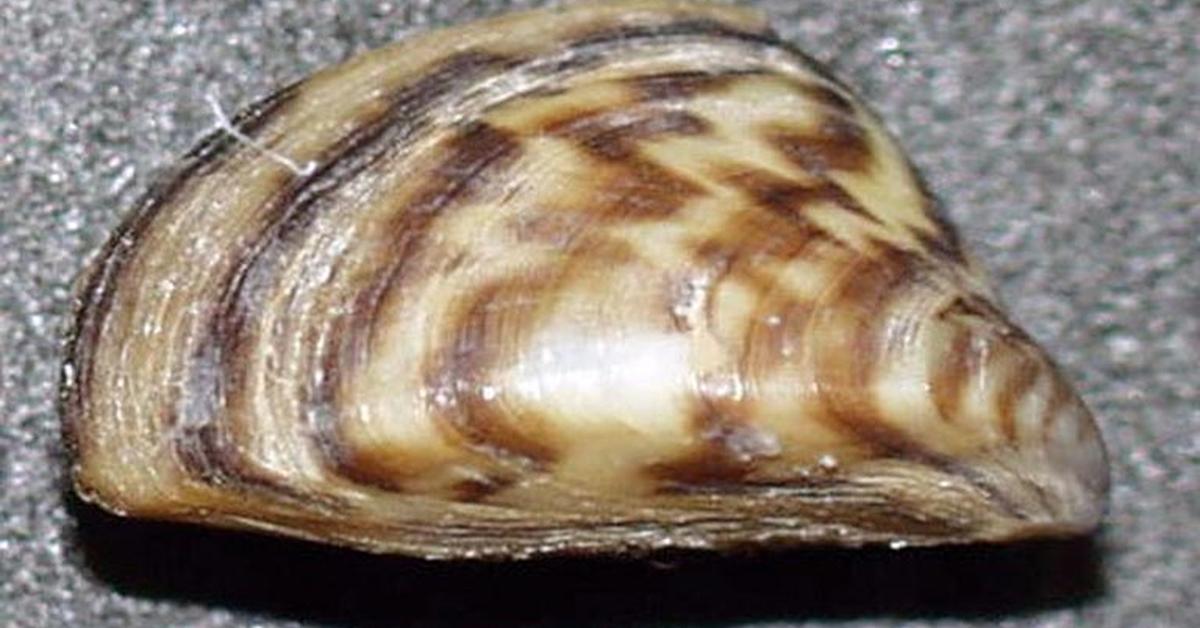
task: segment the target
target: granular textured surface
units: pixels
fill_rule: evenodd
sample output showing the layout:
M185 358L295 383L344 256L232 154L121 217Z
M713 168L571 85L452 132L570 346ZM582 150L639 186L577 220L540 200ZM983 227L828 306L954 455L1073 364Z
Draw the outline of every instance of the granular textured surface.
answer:
M558 560L511 564L439 564L364 555L292 541L117 519L82 504L69 493L55 407L60 344L74 276L153 178L214 125L206 94L232 109L310 71L420 29L541 3L497 0L343 3L282 0L240 3L3 0L0 11L0 308L0 626L682 626L915 625L1186 626L1200 613L1200 377L1200 35L1200 5L1193 1L1056 0L1037 2L762 0L782 35L832 67L878 109L942 198L965 239L992 272L1011 313L1056 356L1094 410L1109 443L1114 483L1106 526L1093 540L931 550L811 550L736 557L664 556L659 562Z

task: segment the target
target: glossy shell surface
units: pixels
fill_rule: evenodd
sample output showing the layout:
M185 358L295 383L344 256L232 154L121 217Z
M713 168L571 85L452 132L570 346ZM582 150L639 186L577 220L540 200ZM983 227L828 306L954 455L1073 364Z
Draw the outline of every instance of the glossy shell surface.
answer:
M201 144L133 211L82 278L63 374L62 407L76 486L83 497L116 513L265 531L377 551L441 558L804 544L957 543L1085 533L1101 518L1108 477L1103 444L1087 408L1036 343L1007 319L927 189L877 119L841 82L771 32L759 14L723 6L669 2L622 2L519 14L418 36L315 74L250 107L233 121L253 144L219 132Z

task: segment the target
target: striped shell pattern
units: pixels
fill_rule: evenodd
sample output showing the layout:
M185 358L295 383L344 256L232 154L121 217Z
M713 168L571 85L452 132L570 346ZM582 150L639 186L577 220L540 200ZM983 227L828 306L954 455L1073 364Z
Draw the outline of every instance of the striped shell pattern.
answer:
M116 513L264 531L376 551L442 558L786 545L997 541L1088 532L1098 523L1108 483L1104 448L1090 413L1041 348L1008 320L924 185L874 115L836 78L774 35L756 13L719 5L627 1L517 14L412 38L314 74L243 111L233 122L252 143L218 132L199 145L129 216L82 278L63 371L62 408L76 486L83 497ZM273 155L312 166L297 170Z

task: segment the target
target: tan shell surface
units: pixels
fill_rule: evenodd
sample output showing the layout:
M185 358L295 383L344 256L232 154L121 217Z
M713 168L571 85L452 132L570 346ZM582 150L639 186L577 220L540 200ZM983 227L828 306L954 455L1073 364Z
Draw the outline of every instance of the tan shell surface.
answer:
M770 32L759 15L723 6L670 2L622 2L519 14L412 38L315 74L243 112L235 122L259 147L218 134L201 145L131 214L84 277L64 371L62 406L80 494L117 513L264 530L367 549L437 558L805 543L953 543L1087 532L1099 521L1108 481L1104 449L1090 413L1040 348L1004 316L920 179L875 117L844 85ZM297 172L260 148L313 166Z

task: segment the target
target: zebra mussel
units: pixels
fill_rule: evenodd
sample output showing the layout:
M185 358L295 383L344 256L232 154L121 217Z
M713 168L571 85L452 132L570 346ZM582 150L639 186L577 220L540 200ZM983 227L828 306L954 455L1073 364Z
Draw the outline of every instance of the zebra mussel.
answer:
M1041 348L1006 317L931 194L876 117L839 79L774 34L758 13L720 5L659 1L626 1L515 14L411 38L314 74L250 107L196 148L125 220L81 280L63 374L61 406L79 494L115 513L276 533L363 549L433 558L496 557L807 544L941 544L1087 533L1101 519L1108 478L1103 444L1089 411Z

